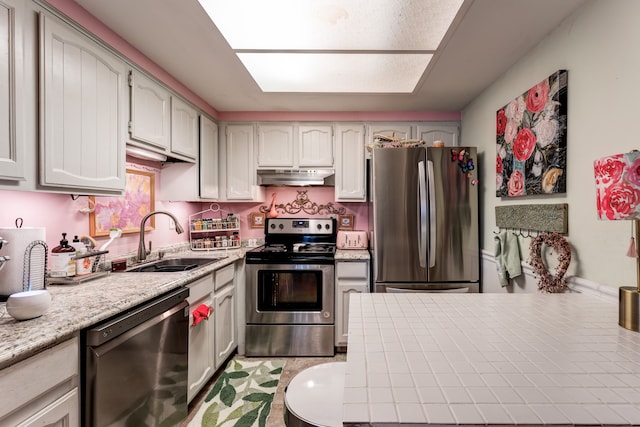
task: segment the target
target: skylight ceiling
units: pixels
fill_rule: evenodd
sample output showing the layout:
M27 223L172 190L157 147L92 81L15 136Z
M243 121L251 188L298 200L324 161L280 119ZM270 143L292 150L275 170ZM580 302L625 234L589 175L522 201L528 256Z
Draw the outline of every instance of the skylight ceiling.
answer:
M198 0L202 6L263 92L370 93L413 93L464 0L235 0Z

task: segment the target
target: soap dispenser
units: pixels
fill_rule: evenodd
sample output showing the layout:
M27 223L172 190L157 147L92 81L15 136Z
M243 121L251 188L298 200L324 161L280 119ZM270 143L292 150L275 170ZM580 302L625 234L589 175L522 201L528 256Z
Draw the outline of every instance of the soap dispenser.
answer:
M76 275L76 261L75 263L76 249L72 246L71 246L66 238L66 233L62 233L62 240L60 241L60 245L52 249L50 256L50 277L72 277Z

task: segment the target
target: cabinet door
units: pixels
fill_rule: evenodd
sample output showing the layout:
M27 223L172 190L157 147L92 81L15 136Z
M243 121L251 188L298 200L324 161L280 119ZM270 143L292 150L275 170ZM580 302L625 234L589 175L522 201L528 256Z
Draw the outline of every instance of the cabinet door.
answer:
M170 148L171 135L170 130L171 110L170 93L156 82L137 71L132 71L130 75L131 101L130 135L132 139L148 144L160 152L167 152Z
M334 167L333 144L333 129L331 125L301 125L298 129L298 165L301 167Z
M337 262L335 267L336 275L336 317L335 340L336 346L347 346L348 336L349 304L350 295L354 293L365 293L369 292L369 260L351 261L347 262L341 261Z
M433 143L433 142L438 140L443 142L445 146L458 146L459 124L455 123L444 123L442 124L435 123L431 124L421 124L417 126L417 138L423 140L430 147Z
M234 351L237 346L237 334L235 300L235 286L230 285L224 288L220 291L216 292L214 313L215 317L215 349L216 351L215 364L216 369L221 366L228 356Z
M337 287L336 316L336 338L335 342L336 346L346 346L348 342L348 330L349 308L349 303L350 295L354 293L364 293L368 292L368 282L361 280L350 280L340 279Z
M335 200L352 202L355 201L366 201L366 178L365 155L365 138L364 125L337 125L336 130Z
M370 142L373 142L374 135L378 134L388 136L394 136L398 138L405 139L409 139L412 137L411 128L412 128L410 124L370 124L369 127L369 136Z
M211 377L215 371L215 352L214 347L215 343L214 334L215 336L214 318L213 313L208 319L204 319L194 326L190 326L189 333L188 376L188 386L187 393L188 403L198 393ZM193 312L203 304L211 308L215 307L211 292L203 297L193 300L190 304L190 325L193 325Z
M174 96L171 100L171 152L196 159L198 151L198 113L196 109L180 99Z
M190 292L187 300L190 306L189 331L188 374L188 386L187 393L189 402L207 382L211 377L215 371L214 362L215 364L214 337L215 332L213 311L214 307L213 293L214 289L213 275L208 275L187 285ZM198 324L194 326L194 313L202 304L210 309L211 313L208 319L202 319Z
M24 179L25 155L25 144L21 126L24 119L22 114L23 82L23 72L21 23L23 3L15 0L0 0L0 179L17 180Z
M226 196L227 200L252 200L253 196L252 189L255 178L255 173L253 159L253 140L254 134L252 125L231 125L226 127Z
M218 126L214 121L204 116L200 116L200 154L199 158L200 182L200 197L206 199L219 199L219 185L218 164L219 160L218 139Z
M258 125L257 133L258 135L258 167L294 167L293 142L293 125L273 125Z
M124 63L82 34L42 12L40 16L40 69L41 75L40 106L41 121L40 144L40 181L43 186L54 186L78 189L123 191L125 187L125 143L127 136L127 70Z
M80 412L78 387L76 387L27 419L17 425L17 427L34 427L38 426L59 427L80 426L79 417Z

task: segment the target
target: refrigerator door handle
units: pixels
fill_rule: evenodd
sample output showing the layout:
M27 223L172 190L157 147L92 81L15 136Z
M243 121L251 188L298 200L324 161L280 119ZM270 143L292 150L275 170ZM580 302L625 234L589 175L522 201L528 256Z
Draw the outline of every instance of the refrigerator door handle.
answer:
M432 161L427 161L428 182L429 218L429 268L435 267L436 249L436 211L434 169Z
M418 240L419 262L421 267L426 268L427 238L427 201L426 184L425 165L423 160L418 163L418 194L419 206L418 225L419 231Z

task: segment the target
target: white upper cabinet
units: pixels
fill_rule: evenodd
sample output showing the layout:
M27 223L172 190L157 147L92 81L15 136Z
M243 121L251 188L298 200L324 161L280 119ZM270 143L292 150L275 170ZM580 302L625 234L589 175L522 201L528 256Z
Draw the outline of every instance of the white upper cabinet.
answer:
M204 199L212 199L217 200L219 197L219 160L218 137L218 125L212 120L202 115L200 117L200 154L199 158L200 180L200 197Z
M23 115L22 111L23 87L23 60L21 19L23 3L15 0L0 0L0 179L20 180L25 178L25 145L22 133Z
M125 191L125 143L127 136L128 97L127 92L127 68L125 64L105 49L70 27L44 13L40 13L40 71L41 75L40 102L40 183L44 186L52 186L91 191L96 190Z
M411 124L385 123L375 123L369 125L369 133L370 143L373 142L374 136L377 134L387 136L392 136L401 139L408 139L412 138L412 128Z
M366 201L365 136L365 129L363 124L340 124L336 126L336 153L335 176L335 201L342 201L353 202L360 201Z
M132 145L140 146L162 154L192 163L197 159L199 138L198 131L198 111L193 106L174 95L157 81L138 71L132 71L129 80L129 84L131 88L131 113L129 125L129 131Z
M428 146L432 146L434 141L442 141L445 146L459 146L459 123L425 123L417 125L417 138L423 140Z
M171 134L171 98L170 93L156 82L138 71L131 71L129 83L131 88L131 117L129 128L131 139L145 144L149 144L163 152L170 150Z
M294 167L294 134L292 125L266 124L259 124L257 130L257 136L258 156L257 161L258 167Z
M266 169L275 168L302 168L306 167L319 168L330 168L334 166L333 142L333 126L329 124L308 124L285 123L281 124L257 124L257 167Z
M178 98L173 96L171 100L171 152L195 159L198 153L198 111L190 105Z
M333 127L330 125L300 125L298 128L298 166L303 167L334 167L333 144Z
M225 132L226 184L226 199L230 201L235 200L254 200L253 190L255 186L256 175L255 171L253 146L254 142L254 129L253 125L228 125Z

